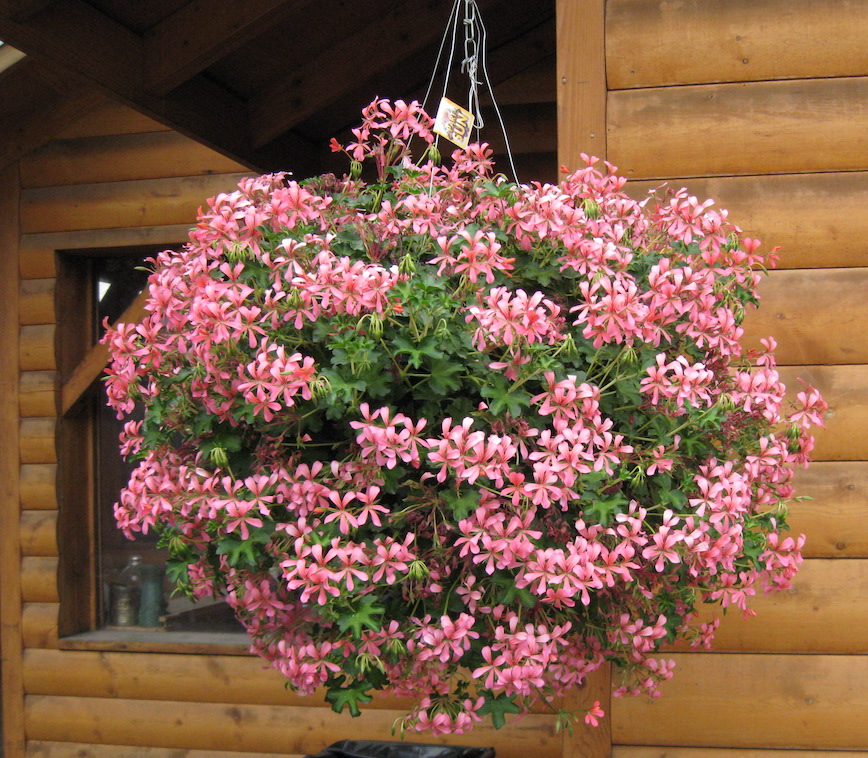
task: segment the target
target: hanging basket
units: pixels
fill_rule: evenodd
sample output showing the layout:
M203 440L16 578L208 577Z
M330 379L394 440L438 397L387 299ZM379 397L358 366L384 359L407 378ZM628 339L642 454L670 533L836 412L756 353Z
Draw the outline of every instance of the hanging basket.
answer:
M441 166L428 117L417 104L377 100L367 108L352 145L332 145L351 159L350 174L295 181L282 174L243 180L236 191L210 199L184 249L155 257L144 323L115 325L104 338L113 355L106 389L120 415L144 405L144 421L126 424L122 451L140 461L115 510L126 535L156 530L171 554L170 573L193 598L223 593L249 632L253 647L302 694L322 688L335 709L355 713L379 690L412 697L417 705L399 724L402 729L462 732L488 714L496 725L578 685L607 659L615 664L616 694L656 693L674 666L658 649L679 639L707 645L716 624L696 624L697 606L710 602L747 611L756 587L786 587L797 568L802 538L784 537L793 468L806 463L824 404L815 390L805 386L790 406L775 366L772 339L760 353L741 348L741 324L768 260L720 212L681 191L635 202L612 166L589 163L554 185L516 185L495 172L486 145L469 145ZM602 715L598 704L583 716L591 724ZM422 148L418 161L408 151L411 138Z

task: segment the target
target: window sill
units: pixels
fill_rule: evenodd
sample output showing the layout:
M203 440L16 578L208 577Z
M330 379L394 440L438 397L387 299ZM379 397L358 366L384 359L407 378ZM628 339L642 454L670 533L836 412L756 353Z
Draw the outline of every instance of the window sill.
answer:
M96 651L114 651L226 655L253 655L250 651L250 641L247 635L242 632L167 631L159 629L110 627L104 629L82 633L61 638L58 642L60 649Z

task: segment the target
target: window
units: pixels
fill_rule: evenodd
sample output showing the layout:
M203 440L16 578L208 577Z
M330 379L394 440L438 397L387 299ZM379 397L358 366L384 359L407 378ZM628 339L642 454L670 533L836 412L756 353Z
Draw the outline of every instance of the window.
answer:
M56 346L60 383L59 474L58 478L60 571L58 577L61 600L59 633L67 646L136 642L140 644L216 641L215 634L229 640L244 631L224 601L193 604L181 596L173 596L164 571L166 556L154 535L139 536L133 541L127 540L116 526L112 509L135 464L123 460L118 450L118 436L124 424L106 404L101 376L107 362L107 351L100 344L105 322L134 321L144 315L145 259L157 251L135 247L59 255L58 318Z

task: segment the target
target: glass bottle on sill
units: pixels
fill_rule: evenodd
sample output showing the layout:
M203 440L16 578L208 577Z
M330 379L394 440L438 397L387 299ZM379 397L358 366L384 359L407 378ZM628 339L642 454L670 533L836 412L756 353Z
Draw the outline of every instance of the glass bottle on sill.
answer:
M118 581L111 583L110 594L111 599L110 612L110 623L115 626L134 626L138 624L141 595L142 575L143 566L141 556L137 555L131 555L127 563L118 576Z

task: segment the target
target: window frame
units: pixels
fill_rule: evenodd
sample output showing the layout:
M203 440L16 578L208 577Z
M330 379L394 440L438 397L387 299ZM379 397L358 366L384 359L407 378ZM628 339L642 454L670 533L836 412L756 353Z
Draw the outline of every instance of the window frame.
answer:
M58 616L58 644L61 649L110 651L173 652L239 655L251 655L246 633L205 630L183 631L160 629L99 627L99 536L97 532L96 443L97 403L101 402L100 381L109 360L108 348L93 340L96 324L93 260L100 257L147 257L165 249L157 245L136 245L131 246L58 250L55 254L57 276L55 353L57 364L57 384L56 388L58 468L57 481L58 522L57 526L59 611ZM145 315L146 292L142 292L124 311L117 322L139 322Z

